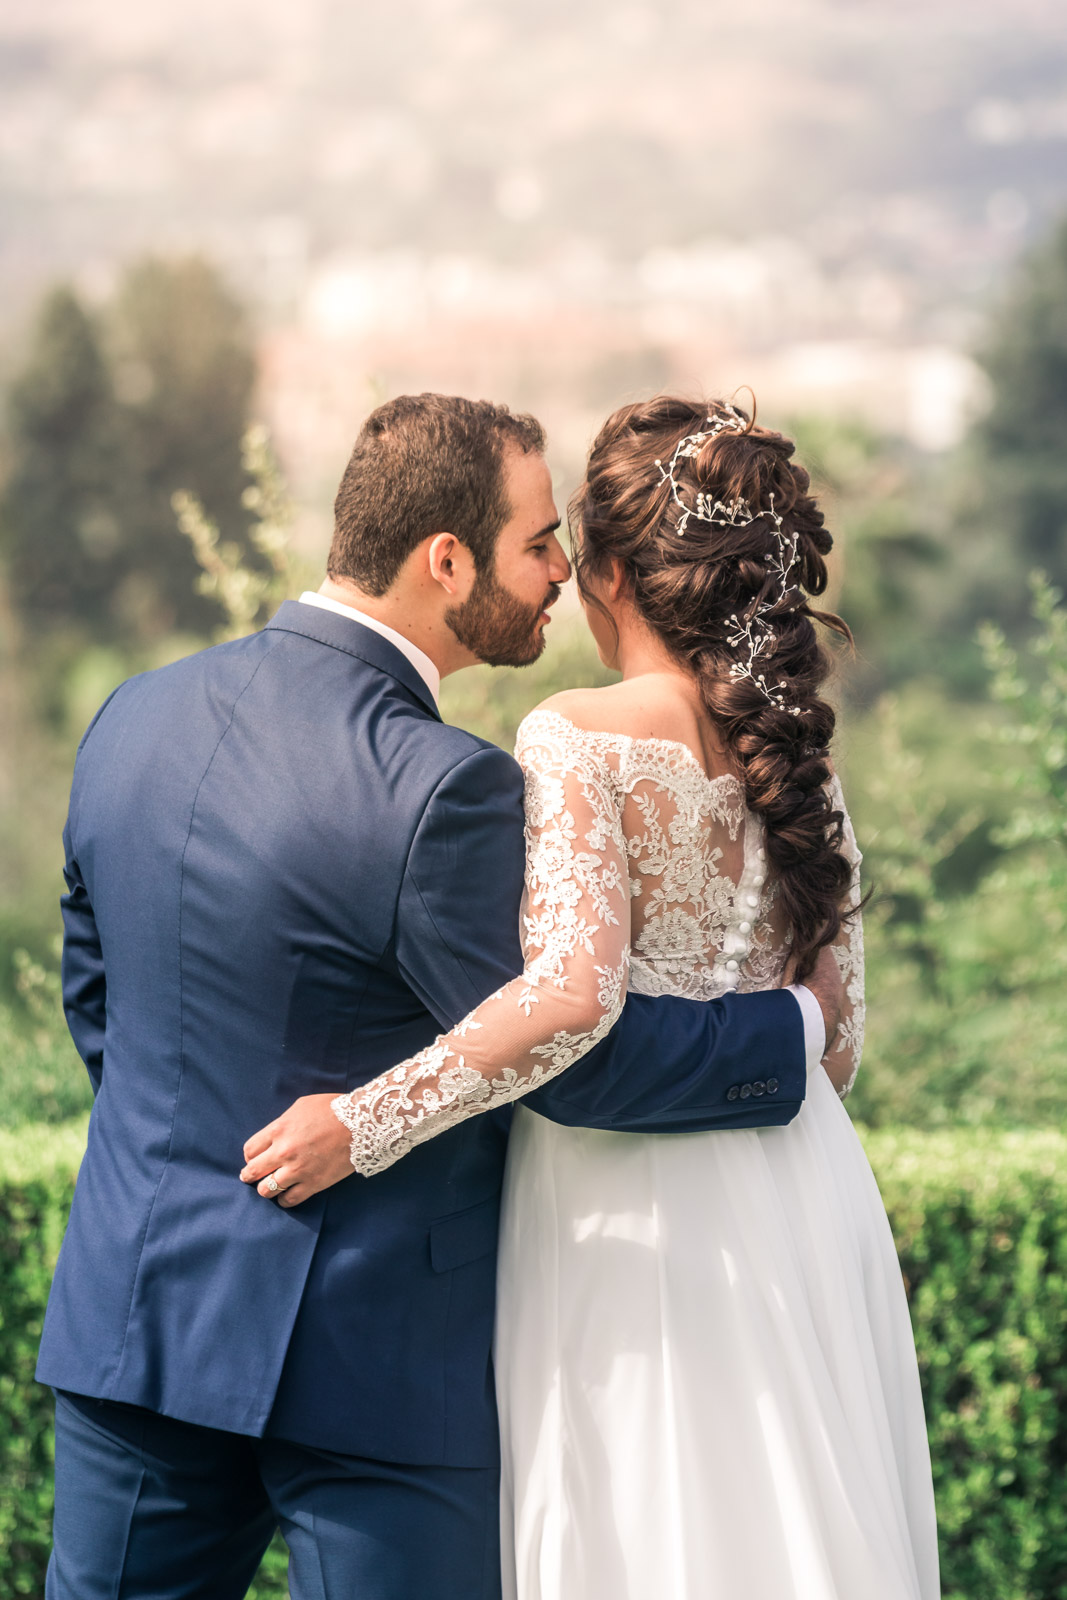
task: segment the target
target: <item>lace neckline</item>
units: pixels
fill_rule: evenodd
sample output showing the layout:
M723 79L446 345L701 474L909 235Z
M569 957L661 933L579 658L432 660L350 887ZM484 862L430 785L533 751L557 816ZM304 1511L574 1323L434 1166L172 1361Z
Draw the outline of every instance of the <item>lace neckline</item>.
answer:
M563 724L575 734L587 739L625 747L630 750L646 749L672 750L680 759L680 767L687 768L711 790L721 785L732 787L744 794L744 785L734 773L708 774L690 747L682 741L650 736L643 737L582 728L566 715L555 710L540 708L528 714L523 725L535 722L539 718L552 719Z

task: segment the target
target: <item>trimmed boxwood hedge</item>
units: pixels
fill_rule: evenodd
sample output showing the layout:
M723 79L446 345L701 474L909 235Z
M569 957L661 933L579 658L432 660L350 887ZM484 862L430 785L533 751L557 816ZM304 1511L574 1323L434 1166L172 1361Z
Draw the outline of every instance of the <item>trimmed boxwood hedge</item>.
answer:
M1057 1132L952 1131L927 1135L911 1131L867 1133L864 1141L885 1196L907 1282L924 1385L937 1487L945 1600L1067 1600L1067 1139ZM45 1300L84 1140L84 1123L0 1132L0 1596L41 1596L49 1543L52 1399L31 1379ZM285 1595L284 1551L273 1547L253 1591L259 1600Z

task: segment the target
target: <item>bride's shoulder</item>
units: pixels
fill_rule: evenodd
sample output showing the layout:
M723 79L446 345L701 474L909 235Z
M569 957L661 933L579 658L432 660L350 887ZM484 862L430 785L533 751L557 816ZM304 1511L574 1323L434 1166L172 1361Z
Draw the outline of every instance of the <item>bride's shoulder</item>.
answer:
M597 688L590 687L565 690L548 697L530 712L519 726L518 748L544 744L588 747L609 745L620 736L632 737L634 733L633 697L628 684L620 683Z
M636 739L662 736L665 724L684 719L685 710L672 684L659 682L653 674L600 687L584 687L561 691L542 702L530 716L535 717L542 713L563 718L580 731Z
M622 683L599 688L587 687L570 689L558 692L542 701L530 715L531 719L543 715L562 718L580 730L590 732L619 732L627 730L612 725L618 720L618 692L625 687Z
M617 755L617 737L631 732L619 700L619 692L624 686L620 684L599 688L581 688L562 691L547 698L529 713L519 726L515 754L527 766L536 766L546 761L554 763L563 755L581 752L583 760L595 755L613 763Z

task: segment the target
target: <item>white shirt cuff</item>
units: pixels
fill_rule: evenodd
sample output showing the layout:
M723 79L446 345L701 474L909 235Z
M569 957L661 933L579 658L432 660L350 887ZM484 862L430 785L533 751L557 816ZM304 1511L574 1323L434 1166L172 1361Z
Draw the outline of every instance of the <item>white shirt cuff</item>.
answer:
M807 1071L809 1075L820 1066L826 1047L825 1023L820 1005L811 990L802 985L789 985L786 990L793 995L801 1009L803 1021Z

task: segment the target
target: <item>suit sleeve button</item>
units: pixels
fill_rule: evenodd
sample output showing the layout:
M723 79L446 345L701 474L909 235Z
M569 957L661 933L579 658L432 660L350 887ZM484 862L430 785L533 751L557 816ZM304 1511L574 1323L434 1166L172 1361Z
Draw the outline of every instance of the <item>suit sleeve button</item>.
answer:
M750 1097L752 1093L752 1086L746 1082L740 1088L740 1099L746 1099Z
M773 1077L766 1080L766 1088L768 1093L773 1094L777 1093L779 1088L779 1081Z
M726 1099L729 1101L736 1101L739 1096L740 1091L738 1085L734 1084L729 1087L726 1094Z
M752 1093L758 1097L762 1096L766 1091L767 1086L765 1082L761 1080L755 1080L752 1085Z

